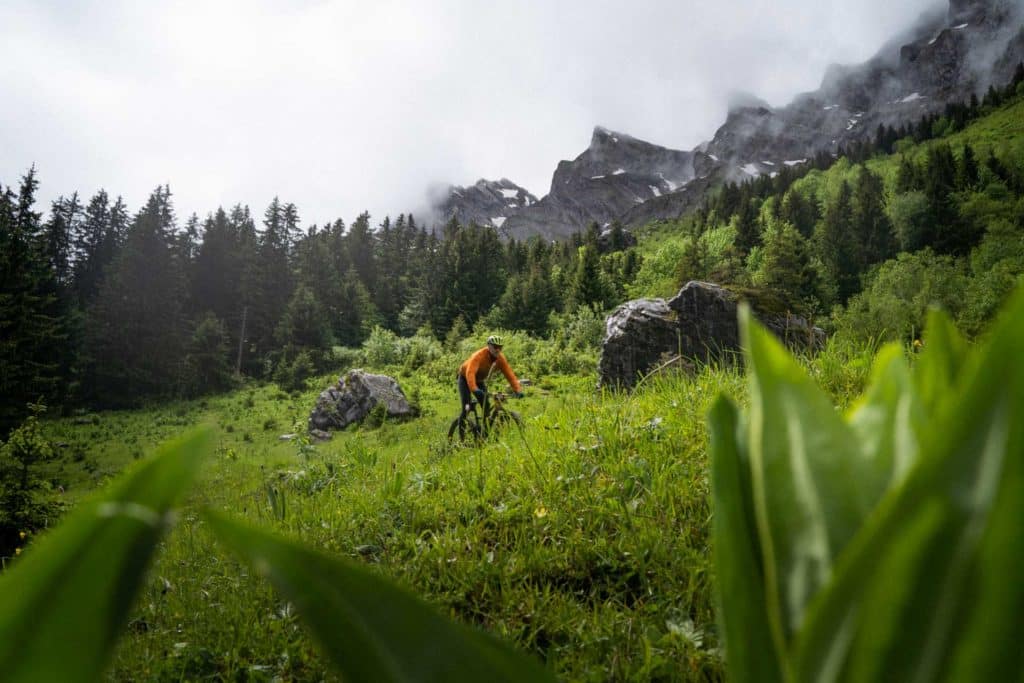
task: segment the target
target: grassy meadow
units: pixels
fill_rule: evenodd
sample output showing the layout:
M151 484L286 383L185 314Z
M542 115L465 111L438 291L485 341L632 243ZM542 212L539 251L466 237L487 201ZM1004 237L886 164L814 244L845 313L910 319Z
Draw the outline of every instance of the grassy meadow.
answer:
M165 440L195 424L212 424L217 432L215 453L161 548L113 661L112 678L143 680L317 680L333 676L312 645L293 608L214 540L197 511L208 506L332 553L371 565L460 621L487 629L547 662L559 678L578 680L636 679L717 680L723 676L722 652L716 631L710 555L710 514L706 412L722 390L743 402L745 384L738 369L705 367L693 374L652 377L631 395L595 391L591 364L577 373L534 376L526 398L512 406L524 416L525 430L510 428L481 447L448 447L444 434L457 409L454 383L438 379L443 373L384 367L420 405L422 415L410 421L348 427L328 442L311 444L304 437L306 419L318 392L334 379L330 375L309 381L308 390L286 394L272 384L246 387L229 394L145 410L99 413L45 422L47 434L67 453L49 474L71 502L85 496ZM840 406L863 389L871 354L832 347L806 365ZM522 339L517 335L507 349L513 367L532 370L530 358L515 356ZM437 369L458 358L451 353L432 364Z

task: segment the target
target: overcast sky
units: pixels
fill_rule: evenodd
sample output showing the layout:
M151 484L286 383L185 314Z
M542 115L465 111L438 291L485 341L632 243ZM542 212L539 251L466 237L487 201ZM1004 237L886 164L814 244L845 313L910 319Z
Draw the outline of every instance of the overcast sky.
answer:
M724 118L730 93L747 90L778 106L818 86L827 64L861 62L938 0L689 0L610 2L595 0L482 1L458 0L271 0L171 2L144 1L0 0L0 184L13 184L35 162L45 201L76 190L87 198L101 187L124 196L133 212L157 184L169 183L179 217L241 202L260 214L275 194L298 205L304 224L342 217L348 222L365 208L375 217L423 208L431 183L469 184L480 178L507 177L542 197L558 160L575 158L588 145L593 126L600 125L666 146L686 150L711 137Z

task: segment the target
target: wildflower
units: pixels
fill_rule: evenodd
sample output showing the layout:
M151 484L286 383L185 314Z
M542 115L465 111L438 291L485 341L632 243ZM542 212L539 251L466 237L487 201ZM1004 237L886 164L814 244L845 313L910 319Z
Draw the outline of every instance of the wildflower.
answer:
M19 537L22 541L23 540L26 538L26 534L24 531L20 531L22 532L19 532Z
M539 505L534 511L535 517L540 518L546 517L548 514L548 510L543 505Z
M915 350L919 349L923 347L923 344L920 339L915 339L913 342L913 347Z
M22 549L19 547L18 546L15 550L15 554L16 556L20 556Z

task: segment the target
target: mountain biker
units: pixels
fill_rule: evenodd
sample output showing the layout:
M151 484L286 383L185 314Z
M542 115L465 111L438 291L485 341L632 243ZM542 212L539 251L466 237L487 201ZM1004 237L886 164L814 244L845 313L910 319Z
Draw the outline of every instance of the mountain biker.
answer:
M475 396L480 404L483 405L486 389L485 382L493 365L497 366L505 376L517 398L521 398L523 394L521 385L502 353L502 337L495 335L487 337L486 346L473 353L460 367L458 373L458 389L463 412L468 412L471 408L471 396Z

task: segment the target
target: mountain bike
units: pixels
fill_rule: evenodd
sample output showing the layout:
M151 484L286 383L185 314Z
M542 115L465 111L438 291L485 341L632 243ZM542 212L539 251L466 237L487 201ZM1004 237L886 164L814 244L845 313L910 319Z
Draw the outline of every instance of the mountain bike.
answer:
M523 420L519 413L504 406L508 396L500 391L492 394L485 394L483 404L478 412L478 403L475 399L470 402L468 410L464 409L459 416L452 421L448 430L447 437L449 444L459 443L463 444L474 443L480 443L490 435L496 433L513 422L521 429L523 425Z

